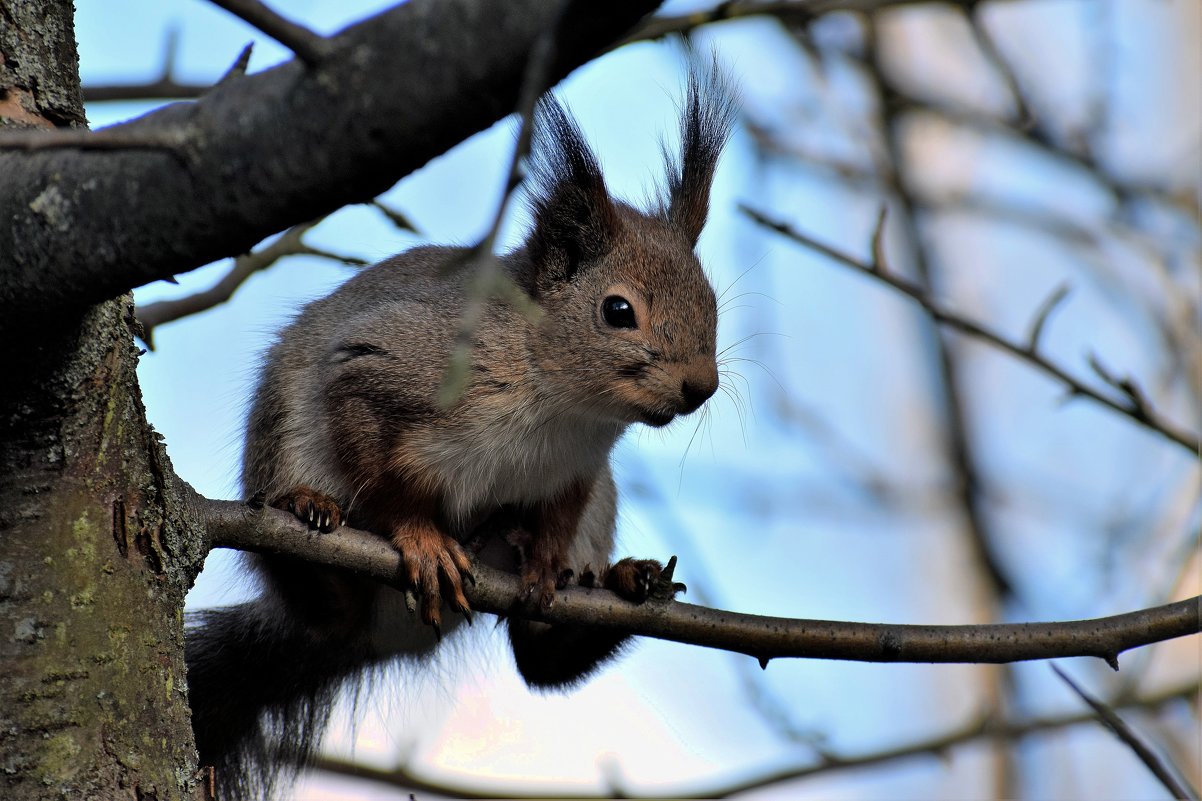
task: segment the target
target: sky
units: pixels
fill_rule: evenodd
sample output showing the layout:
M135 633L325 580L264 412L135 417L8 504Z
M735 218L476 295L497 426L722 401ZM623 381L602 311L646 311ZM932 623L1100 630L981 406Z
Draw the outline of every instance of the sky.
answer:
M759 153L749 129L737 131L716 175L710 221L698 250L723 301L719 348L730 348L737 399L718 394L699 425L692 417L665 432L631 431L613 456L622 494L620 551L661 558L677 553L692 601L761 614L890 622L974 623L985 610L956 521L929 514L924 495L948 479L937 451L940 421L932 416L919 313L878 286L755 228L736 209L743 202L864 257L882 201L806 165L807 158L863 167L881 145L855 126L869 105L856 72L836 62L817 74L778 27L745 19L700 36L737 77L748 117L806 158L795 164ZM423 776L518 789L537 775L553 789L600 790L616 778L634 790L673 789L811 758L815 739L838 753L871 750L932 734L981 710L984 667L777 662L762 676L753 660L674 644L644 641L617 665L569 696L531 696L514 673L502 637L479 626L420 671L394 676L357 711L366 718L332 732L330 751L386 767L406 753ZM1080 401L1066 405L1052 382L977 347L968 347L965 361L979 396L981 454L1004 496L1013 482L1024 494L996 504L1007 556L1022 566L1022 603L1005 614L1039 620L1122 612L1149 601L1148 585L1093 568L1114 545L1092 533L1115 511L1136 513L1177 493L1187 498L1158 548L1181 544L1170 532L1197 526L1197 468L1138 429ZM227 305L155 331L155 346L139 367L149 418L165 438L177 473L209 497L236 498L242 422L261 354L272 334L305 303L334 289L353 269L311 257L294 257L251 279ZM1083 259L1047 237L952 216L937 223L938 253L952 267L939 291L965 309L1020 337L1038 304L1063 280L1074 293L1049 324L1046 351L1085 375L1083 353L1096 352L1151 381L1167 369L1154 358L1155 332L1132 322L1137 247L1113 243ZM283 49L222 11L197 0L76 0L83 82L137 82L157 75L169 32L177 33L174 73L181 81L215 81L253 39L252 73L288 57ZM512 146L513 123L507 119L405 178L382 199L415 222L420 235L398 231L371 208L345 209L322 223L307 240L330 251L374 261L419 243L472 243L484 233L496 212ZM672 139L684 75L683 50L671 42L626 47L575 72L558 90L598 152L611 190L636 203L649 196L662 176L661 139ZM1116 124L1103 154L1134 174L1197 173L1197 110L1165 125L1198 82L1197 53L1171 31L1184 16L1179 2L1133 12L1131 3L1109 3L1124 68L1116 78ZM972 193L1090 226L1110 212L1108 194L1079 172L1041 161L1016 143L960 135L936 119L918 118L913 148L931 192ZM1090 56L1085 37L1050 37L1049 30L1090 30L1079 3L1049 2L1033 17L1027 3L1000 4L989 12L1010 52L1042 64L1039 101L1067 128L1086 120ZM894 53L897 69L917 84L936 86L934 100L1005 113L1004 91L960 29L919 8L895 24L912 27L915 43ZM862 774L834 774L787 791L817 798L987 797L986 752L967 747L948 760L917 760ZM1027 756L1034 767L1107 761L1094 775L1073 774L1053 791L1097 787L1154 795L1155 787L1106 736L1083 731ZM215 552L189 598L189 608L233 602L253 593L227 552ZM325 34L392 3L293 1L286 13ZM225 261L137 291L139 303L205 288L229 266ZM1039 667L1019 674L1041 709L1068 709L1076 702ZM367 785L323 780L299 785L295 798L385 798ZM901 508L874 507L857 481L865 471L898 479ZM93 128L128 118L155 104L89 106ZM828 42L854 37L847 20L835 16L814 33ZM1109 285L1082 279L1100 262L1117 278ZM754 707L753 692L765 693L783 725ZM505 226L506 245L516 242L526 222L520 214ZM905 248L889 247L892 264L908 270ZM1163 129L1157 148L1138 147ZM773 788L759 797L798 797ZM1168 410L1189 416L1184 400Z

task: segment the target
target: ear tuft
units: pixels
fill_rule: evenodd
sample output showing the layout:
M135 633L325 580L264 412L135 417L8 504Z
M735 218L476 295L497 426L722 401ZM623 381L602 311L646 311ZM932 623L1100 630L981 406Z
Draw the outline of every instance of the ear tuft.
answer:
M715 59L705 68L694 67L689 74L686 105L681 116L681 147L679 159L665 148L665 157L668 181L666 194L660 201L660 214L681 231L692 244L696 244L707 218L711 185L721 151L729 138L738 102L724 73Z
M617 226L617 216L613 201L607 191L598 160L571 115L552 95L546 94L535 108L530 167L531 205L535 225L530 238L531 255L540 275L540 282L570 280L582 264L605 253L610 249Z

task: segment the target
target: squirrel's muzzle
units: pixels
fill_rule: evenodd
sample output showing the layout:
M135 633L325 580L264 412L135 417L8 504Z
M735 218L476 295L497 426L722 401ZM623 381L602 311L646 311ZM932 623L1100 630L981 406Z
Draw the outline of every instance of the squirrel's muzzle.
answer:
M690 414L698 408L716 392L719 382L716 366L710 366L708 370L700 370L682 380L681 389L681 403L679 408L681 414Z

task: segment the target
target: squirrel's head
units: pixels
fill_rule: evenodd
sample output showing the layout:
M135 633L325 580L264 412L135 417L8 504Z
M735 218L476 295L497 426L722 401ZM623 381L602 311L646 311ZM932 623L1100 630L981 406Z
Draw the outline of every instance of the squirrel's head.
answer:
M681 123L682 141L679 157L665 150L669 180L656 208L644 212L609 196L597 159L570 114L550 95L541 100L536 111L531 170L534 226L524 247L529 258L526 286L545 313L531 342L532 355L546 383L572 403L612 420L664 426L677 415L691 413L716 392L719 383L716 359L717 299L693 250L707 218L711 184L720 152L729 134L734 105L716 67L704 78L692 75Z

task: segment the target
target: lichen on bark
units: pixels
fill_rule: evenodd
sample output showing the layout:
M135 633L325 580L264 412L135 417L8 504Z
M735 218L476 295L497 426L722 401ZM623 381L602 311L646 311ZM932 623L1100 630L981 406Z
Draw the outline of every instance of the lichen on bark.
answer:
M195 764L183 664L183 598L203 559L202 526L189 515L185 494L146 418L135 374L138 354L132 338L132 299L127 295L79 313L41 320L38 327L4 331L0 353L10 379L0 397L0 795L7 799L179 799L196 797ZM0 112L8 126L45 127L78 125L83 118L70 2L0 4ZM0 252L0 276L10 267Z

